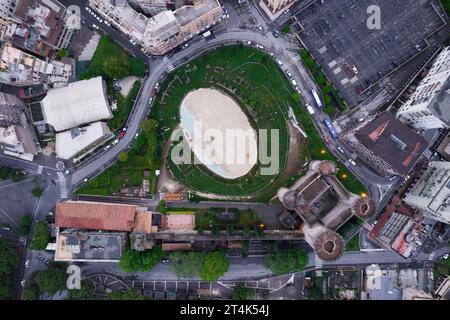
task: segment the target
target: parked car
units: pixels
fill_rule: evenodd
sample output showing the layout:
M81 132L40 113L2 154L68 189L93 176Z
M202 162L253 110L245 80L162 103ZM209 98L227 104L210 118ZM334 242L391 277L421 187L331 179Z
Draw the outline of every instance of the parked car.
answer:
M125 136L126 132L127 131L122 131L120 132L118 137L120 138L118 139L121 139Z
M263 27L260 25L257 26L258 30L263 31Z
M345 153L342 147L338 146L337 148L340 153L344 154Z
M257 43L256 47L262 50L265 48L261 45L259 44L258 44Z
M449 254L445 254L442 258L445 260L449 258Z
M110 149L111 147L111 145L108 145L104 147L105 152L106 151Z
M167 258L164 258L160 261L163 263L168 263L171 261Z
M26 268L29 268L30 264L30 260L26 260L25 265Z
M92 24L92 27L97 30L100 28L95 24Z
M119 141L119 139L117 139L113 141L112 144L112 145L116 145Z
M349 163L353 165L354 166L356 166L356 162L352 159L349 159Z
M397 176L391 176L390 178L389 176L389 181L391 181L391 182L395 180Z
M90 179L87 178L86 177L83 181L84 182L86 182Z
M25 287L25 279L23 279L20 284L21 284L21 287Z
M104 20L104 24L108 26L109 27L112 25L106 20Z

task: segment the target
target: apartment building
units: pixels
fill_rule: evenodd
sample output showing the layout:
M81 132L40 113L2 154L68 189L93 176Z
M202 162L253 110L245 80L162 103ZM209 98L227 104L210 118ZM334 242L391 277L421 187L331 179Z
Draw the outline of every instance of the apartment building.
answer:
M126 1L108 0L90 0L90 6L122 32L139 43L146 52L155 55L162 55L211 27L221 20L222 13L222 9L217 0L193 0L173 11L169 10L162 11L152 17L148 17L132 8Z
M429 166L421 175L410 191L404 199L405 202L421 211L425 216L449 224L450 222L450 162L431 162Z
M273 20L279 17L283 12L291 7L298 0L260 0L259 4L260 6L272 20Z
M67 85L73 72L71 64L66 64L60 61L52 60L43 60L24 51L14 47L10 43L4 42L0 49L0 82L11 84L17 86L21 86L33 84L44 83L51 88L55 88Z
M448 128L450 124L450 108L448 108L450 101L450 47L447 47L438 55L427 75L419 84L413 93L399 110L397 113L397 117L411 126L418 129Z

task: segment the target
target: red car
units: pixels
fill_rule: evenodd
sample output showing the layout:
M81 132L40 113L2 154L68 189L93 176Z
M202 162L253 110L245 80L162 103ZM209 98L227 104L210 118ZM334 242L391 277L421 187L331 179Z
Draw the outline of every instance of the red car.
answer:
M157 90L158 89L154 88L151 94L152 97L156 96Z
M126 132L127 131L121 131L118 137L121 139L125 136Z

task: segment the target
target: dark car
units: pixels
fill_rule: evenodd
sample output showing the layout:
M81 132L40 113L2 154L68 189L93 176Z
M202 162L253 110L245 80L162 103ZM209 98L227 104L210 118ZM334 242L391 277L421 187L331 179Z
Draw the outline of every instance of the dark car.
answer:
M171 261L167 258L163 258L162 260L161 258L161 263L168 263Z

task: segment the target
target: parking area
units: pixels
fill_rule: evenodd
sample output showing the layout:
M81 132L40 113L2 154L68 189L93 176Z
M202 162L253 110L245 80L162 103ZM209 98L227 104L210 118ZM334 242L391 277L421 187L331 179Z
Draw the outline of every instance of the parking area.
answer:
M302 29L299 35L305 45L316 59L326 74L347 101L350 106L354 106L363 100L369 88L381 79L421 52L428 46L427 38L446 23L441 7L438 0L418 2L414 0L394 0L390 1L374 0L343 0L341 1L325 1L323 4L319 1L299 13L296 17L300 24ZM367 12L369 5L379 5L381 16L381 28L372 30L367 27L367 21L370 16Z

